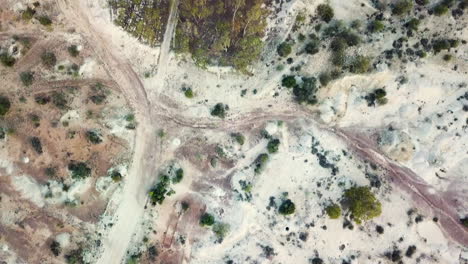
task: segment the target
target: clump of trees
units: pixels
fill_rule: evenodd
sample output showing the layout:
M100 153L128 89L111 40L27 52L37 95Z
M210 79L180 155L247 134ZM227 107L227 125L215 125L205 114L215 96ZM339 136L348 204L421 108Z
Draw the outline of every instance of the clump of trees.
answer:
M117 170L113 170L110 174L111 179L115 182L119 182L121 181L123 177L121 173Z
M316 82L316 78L312 77L302 77L302 83L299 85L295 85L293 89L293 93L297 102L302 103L313 105L317 103L316 95L317 89Z
M278 209L278 212L283 215L289 215L294 213L295 211L295 204L289 199L285 199L281 204Z
M5 96L0 96L0 117L2 117L6 115L10 109L11 105L9 98Z
M172 181L174 184L179 183L181 182L184 176L184 170L181 168L180 168L175 171L175 175L172 180Z
M263 45L262 39L267 25L266 20L268 13L268 9L264 8L265 0L254 0L250 1L240 0L227 1L219 0L181 0L179 7L179 22L177 26L175 40L175 51L181 53L190 53L196 64L202 67L213 64L232 66L242 72L248 72L247 67L259 58Z
M162 175L158 178L160 179L158 183L150 190L149 195L151 200L154 206L156 203L161 204L162 204L166 197L166 195L170 195L169 184L170 186L170 180L169 176L165 175Z
M59 256L61 252L61 247L59 243L55 240L54 239L50 245L50 249L52 252L54 256Z
M90 176L91 174L91 168L89 168L85 162L78 162L73 161L68 164L68 169L71 173L71 177L74 179L83 179Z
M331 219L336 219L340 217L341 213L341 209L339 205L337 204L332 204L328 206L327 205L326 209L325 209L328 215Z
M11 67L16 63L16 59L8 53L6 52L1 52L0 55L0 62L1 62L3 66L10 67Z
M468 216L465 217L460 219L461 224L467 228L468 228Z
M216 116L223 119L225 118L226 112L229 108L228 105L226 105L222 103L217 103L212 110L211 113L212 116Z
M71 56L73 57L77 57L79 55L79 51L77 45L72 45L68 47L67 50L70 55Z
M345 201L348 205L354 221L359 224L363 221L369 220L380 215L382 211L380 202L371 191L369 187L365 186L358 187L352 187L344 192L344 197Z

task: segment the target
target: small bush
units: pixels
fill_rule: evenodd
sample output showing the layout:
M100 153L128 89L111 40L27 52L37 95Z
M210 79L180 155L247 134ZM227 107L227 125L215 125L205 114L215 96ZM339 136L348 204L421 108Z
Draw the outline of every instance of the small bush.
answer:
M90 176L91 174L91 170L87 165L86 163L82 162L70 162L68 166L68 170L72 173L71 177L74 179L83 179Z
M54 240L54 242L53 240L50 246L50 249L52 252L54 256L59 256L61 252L61 247L59 243L58 242Z
M467 216L464 218L460 219L460 223L465 227L468 228L468 216Z
M215 223L212 228L212 229L219 241L222 241L229 232L230 228L231 227L227 224L223 223Z
M329 74L331 73L326 72L319 74L319 80L322 86L327 86L332 79L331 75Z
M443 50L449 50L451 47L452 46L449 40L445 39L437 39L439 40L434 40L432 44L433 45L433 49L435 53L438 53Z
M185 90L184 95L188 98L193 98L194 96L193 92L191 88L189 88Z
M98 144L102 143L102 140L100 136L97 132L93 131L88 131L87 130L86 135L87 140L93 144Z
M369 31L373 33L380 32L384 30L385 26L382 21L378 20L373 20L373 21L369 23L368 28Z
M416 246L412 245L408 247L406 252L405 255L406 257L411 258L416 251L417 247L416 249Z
M346 42L343 38L339 37L337 37L333 39L330 44L330 49L334 52L344 52L348 46Z
M296 85L296 81L295 76L289 75L290 76L285 76L282 80L282 86L289 88L291 88L295 86Z
M116 170L113 170L110 175L111 179L115 182L120 182L122 179L123 178L120 172Z
M255 162L255 168L254 170L255 174L258 174L262 172L266 165L269 159L269 155L265 153L261 153L256 159Z
M43 65L50 68L56 65L57 61L57 59L54 53L46 51L42 53L41 58Z
M305 46L305 50L307 54L309 54L313 55L319 52L319 50L320 46L318 41L311 41Z
M374 195L371 191L369 187L360 186L362 187L353 187L345 191L344 196L346 201L349 205L354 221L359 224L364 220L369 220L380 215L381 213L381 204Z
M22 19L25 20L29 21L30 20L33 18L36 12L35 10L29 7L27 7L27 9L22 12Z
M278 53L281 57L285 57L289 55L292 51L292 45L287 42L283 42L277 47L277 51Z
M165 199L166 195L170 194L169 193L169 188L170 180L168 176L166 175L161 175L160 177L160 181L150 190L149 195L152 202L154 204L159 203L157 204L162 204Z
M43 15L45 16L40 16L37 18L41 25L48 26L52 24L52 20L47 16Z
M174 184L179 183L182 181L184 174L184 172L182 168L180 168L176 170L174 178L173 177L172 181Z
M34 81L34 74L32 72L28 71L24 72L21 72L19 75L21 81L24 86L30 86Z
M6 115L10 109L11 105L9 98L4 96L0 96L0 117L2 117Z
M231 137L233 137L238 144L242 146L245 142L245 137L240 133L233 133L232 132Z
M440 16L444 15L448 13L449 9L446 5L442 4L439 4L434 7L433 11L436 16Z
M406 13L410 12L413 7L413 5L412 1L408 0L399 0L398 2L393 5L392 12L393 15L402 15Z
M1 53L0 54L0 61L2 64L3 65L7 67L11 67L15 64L16 60L16 59L7 53L5 52Z
M370 70L371 66L371 59L368 57L359 55L353 60L350 66L350 72L358 74L362 74L367 72Z
M278 152L279 147L280 143L280 140L278 139L272 139L268 142L267 147L268 151L271 155L271 153L275 153Z
M302 77L302 84L300 85L296 85L293 89L293 93L297 102L310 104L312 105L317 103L317 100L315 94L317 90L316 81L317 80L313 77L307 78L306 77Z
M30 143L35 151L39 154L42 154L43 152L41 142L39 138L37 137L34 137L30 138Z
M64 93L62 92L58 92L54 91L52 94L52 103L58 108L62 110L65 110L68 106L68 102L66 97Z
M57 172L56 173L56 168L54 167L49 167L45 168L44 172L46 176L51 177L55 177Z
M317 14L320 18L322 20L328 23L329 22L333 19L334 15L334 13L333 9L330 5L324 4L320 4L317 8Z
M67 49L70 55L70 56L75 57L77 57L79 55L79 51L77 45L72 45L67 48Z
M332 204L326 208L326 211L328 215L331 219L336 219L340 217L341 213L341 209L339 205L337 204Z
M216 116L220 118L224 119L226 114L226 110L228 109L228 106L221 103L217 103L213 109L212 108L211 114L212 116Z
M446 61L450 61L452 59L452 55L450 54L446 54L443 56L443 60Z
M279 207L278 212L283 215L289 215L294 213L295 211L295 204L289 199L286 200L285 199Z
M420 20L415 18L412 18L406 25L408 28L409 29L413 31L417 31L420 24Z
M212 226L215 222L214 216L208 213L205 213L201 216L200 221L200 225L205 226Z

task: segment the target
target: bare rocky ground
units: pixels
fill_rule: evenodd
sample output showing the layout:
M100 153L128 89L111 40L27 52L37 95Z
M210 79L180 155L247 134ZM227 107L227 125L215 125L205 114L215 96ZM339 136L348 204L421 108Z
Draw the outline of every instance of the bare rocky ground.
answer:
M467 230L458 221L467 214L466 195L466 103L466 45L461 45L448 64L435 55L424 61L377 63L374 73L343 76L318 90L319 104L311 107L300 105L291 99L291 92L280 85L282 77L293 72L289 67L301 65L299 73L313 75L331 67L325 49L313 56L301 54L301 44L296 45L291 56L294 66L276 57L276 46L283 41L311 31L314 23L293 30L296 15L303 11L313 19L318 1L289 1L277 6L279 12L271 19L263 61L256 65L253 76L238 75L228 69L212 68L205 70L195 67L188 58L170 53L170 47L177 14L176 1L173 5L161 47L153 50L139 43L113 25L104 1L54 1L40 5L53 19L53 28L43 28L35 22L25 23L18 18L19 3L4 0L2 12L2 41L9 43L15 33L22 32L33 39L33 45L18 60L13 69L2 68L2 77L9 85L1 91L16 101L4 120L7 127L16 125L15 133L7 136L2 151L7 159L2 158L0 243L3 247L0 255L6 263L64 263L66 255L81 246L81 261L87 263L447 263L466 263ZM90 161L94 170L87 191L78 194L81 205L71 208L63 205L63 200L48 202L42 187L50 180L40 167L53 162L58 169L57 175L70 185L66 162L72 159ZM329 219L324 210L331 203L339 203L344 190L354 185L369 185L382 203L382 215L360 225L354 223L346 210L338 219ZM40 56L44 48L55 50L59 62L68 60L86 68L75 79L40 66ZM181 182L170 185L174 193L166 198L163 204L152 205L147 194L164 172L174 178L174 168L183 168L184 176ZM456 21L431 18L424 22L430 34L454 33L449 36L466 40L466 16ZM330 1L338 19L365 18L377 12L371 3ZM60 90L70 96L70 111L59 111L49 104L37 108L33 96ZM403 33L399 31L393 35L380 34L368 36L366 44L357 51L377 56ZM132 149L133 155L119 188L105 177L108 169L127 160ZM96 106L87 101L93 85L99 81L111 92L104 105ZM280 139L278 152L271 155L260 173L255 173L258 154L267 153L267 144L272 139ZM364 96L382 86L387 90L388 104L369 107ZM131 110L122 111L127 103L133 108L137 122L135 134L127 134L125 117ZM97 128L103 133L104 142L93 146L83 135L83 131ZM286 217L278 214L278 207L284 199L291 199L296 205L296 213ZM43 139L44 154L35 154L26 140L33 133ZM210 112L218 101L230 105L225 120L210 116ZM31 86L24 88L18 80L18 72L32 70L37 77ZM205 213L213 214L218 229L200 226L200 217ZM83 47L78 58L68 58L66 47L71 42ZM42 117L38 129L34 127L25 116L38 110ZM55 239L64 248L59 257L53 257L49 247ZM192 87L195 98L185 98L182 87ZM244 142L240 145L233 133L243 134ZM71 129L78 131L73 140L66 137ZM63 116L70 117L68 127L63 127ZM98 117L85 118L89 109ZM111 191L105 192L98 186L107 186ZM282 70L275 69L278 64L285 65ZM49 124L58 119L57 126ZM22 95L27 102L19 102Z

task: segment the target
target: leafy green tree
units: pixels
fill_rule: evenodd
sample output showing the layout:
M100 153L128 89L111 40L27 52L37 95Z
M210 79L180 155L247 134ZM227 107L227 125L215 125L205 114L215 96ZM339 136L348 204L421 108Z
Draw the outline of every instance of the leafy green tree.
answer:
M158 178L160 179L158 183L150 190L149 195L152 202L154 204L159 203L157 204L162 204L169 192L170 178L166 175L162 175Z
M319 80L322 86L327 86L328 84L332 79L332 78L329 72L324 72L319 75Z
M417 31L420 24L420 20L416 18L412 18L406 25L410 30Z
M43 15L44 16L40 16L37 18L41 25L48 26L52 24L52 20L47 16Z
M274 153L278 152L279 146L280 144L280 140L278 139L272 139L268 142L267 147L269 153Z
M373 20L373 21L369 23L368 27L369 31L373 33L380 32L384 30L385 26L382 21L378 20Z
M93 144L97 144L102 143L102 140L100 136L97 132L89 130L89 131L86 132L86 137L90 143L91 142Z
M200 221L200 225L205 226L212 226L215 222L214 216L208 213L205 213L201 216Z
M302 77L302 83L303 84L294 86L293 91L293 93L297 102L310 104L312 105L317 103L316 95L317 87L316 82L316 78L312 77L308 78L304 77Z
M321 20L322 20L328 23L329 22L333 19L334 15L334 11L332 7L330 5L326 4L319 4L317 8L317 13Z
M11 67L16 63L16 59L7 53L5 52L1 53L0 54L0 61L2 64L3 65L7 67Z
M72 57L77 57L79 55L79 51L77 45L72 45L68 47L67 50Z
M407 13L410 12L413 7L413 2L410 0L400 0L394 4L392 8L392 14L395 15L402 15Z
M174 184L181 182L184 176L184 170L181 168L180 168L176 170L174 178L173 177L172 181Z
M442 3L437 5L436 5L433 10L433 12L436 16L440 16L444 15L448 13L449 9L447 6Z
M291 44L287 42L283 42L277 47L277 51L278 53L281 57L285 57L289 55L292 52L292 48Z
M285 76L282 80L282 86L289 88L291 88L295 86L296 85L296 81L295 76L289 75L290 76Z
M326 211L328 215L331 219L336 219L340 217L341 213L341 209L339 205L337 204L330 204L326 209Z
M380 202L371 191L369 187L365 186L359 187L353 187L345 191L344 196L345 200L349 205L354 221L359 224L363 221L367 221L380 215L382 211Z
M256 159L254 163L255 164L255 168L254 170L255 174L258 174L262 172L266 165L269 159L269 155L265 153L261 153Z
M289 199L286 200L285 199L279 207L278 212L283 215L289 215L294 213L295 211L295 204Z
M371 66L371 59L368 57L359 55L355 57L350 66L350 72L358 74L360 74L366 73L370 70Z
M91 174L91 168L88 167L86 163L82 162L70 162L68 166L68 170L73 174L71 175L73 179L83 179L90 176Z
M0 96L0 117L2 117L6 115L10 109L11 105L9 98L5 96Z

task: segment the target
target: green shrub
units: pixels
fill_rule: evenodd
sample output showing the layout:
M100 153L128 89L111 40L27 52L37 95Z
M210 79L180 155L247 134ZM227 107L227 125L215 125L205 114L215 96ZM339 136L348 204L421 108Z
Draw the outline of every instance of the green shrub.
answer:
M33 148L38 154L42 154L43 153L42 146L40 139L37 137L32 137L31 139L30 137L30 142Z
M100 136L97 132L91 130L86 132L86 136L87 140L93 144L97 144L102 143L102 140Z
M115 182L120 182L122 179L123 178L121 174L118 170L113 170L110 175L111 179Z
M352 62L350 66L350 72L358 74L360 74L366 73L370 70L371 66L371 60L369 57L358 55Z
M451 47L452 46L449 40L445 39L437 39L439 40L434 40L432 43L434 52L437 53L438 53L443 50L449 50Z
M330 5L326 4L319 4L317 8L317 14L320 18L322 20L328 23L329 22L331 21L334 16L334 12L332 7Z
M465 227L468 228L468 216L464 218L461 218L460 220L461 224Z
M245 137L240 133L233 133L232 132L231 137L233 137L238 144L242 146L245 142Z
M50 102L50 97L43 94L39 94L41 95L36 95L35 98L35 102L39 104L40 105L44 105Z
M3 65L7 67L11 67L15 64L16 60L16 59L7 53L5 52L1 53L0 54L0 61L2 64Z
M283 215L289 215L294 213L295 211L295 204L289 199L286 200L285 199L279 207L278 212Z
M215 222L214 216L208 213L205 213L201 216L200 221L200 225L205 226L212 226Z
M4 96L0 96L0 117L2 117L6 115L10 109L11 105L9 98Z
M307 54L309 54L313 55L319 52L320 48L320 44L318 40L312 40L312 41L307 44L306 43L305 50Z
M275 153L278 152L279 147L280 143L280 140L278 139L272 139L268 142L267 147L268 151L271 155L271 153Z
M333 205L329 205L326 209L326 211L328 215L331 219L336 219L340 217L341 213L341 209L339 205L337 204L331 204Z
M24 86L29 86L33 83L34 79L34 74L32 72L28 71L24 72L21 72L19 75L21 81Z
M37 18L41 25L48 26L52 24L52 20L47 16L43 15L45 16L40 16Z
M327 86L332 79L331 74L327 72L324 72L319 75L319 80L322 86Z
M62 92L58 92L54 91L52 94L52 103L58 108L62 110L63 110L67 109L68 105L68 101L64 93Z
M43 65L50 68L56 65L57 59L54 53L46 51L42 53L41 58Z
M181 182L184 176L184 172L182 168L180 168L176 170L174 178L173 177L172 181L174 184L179 183Z
M184 93L184 95L188 98L193 98L194 96L193 92L191 88L187 88Z
M373 21L369 23L368 28L369 31L373 33L380 32L384 30L385 26L382 21L378 20L373 20Z
M400 0L392 6L392 14L395 15L402 15L406 13L410 12L413 7L413 2L410 0Z
M225 118L226 110L228 109L227 105L225 105L221 103L217 103L212 110L211 113L212 116L216 116L223 119Z
M212 229L219 241L222 241L229 232L230 228L231 227L227 224L223 223L215 223L212 228Z
M345 191L344 196L345 200L348 204L354 220L356 223L360 224L363 220L366 221L378 216L381 214L381 204L374 195L371 191L369 187L365 186L359 187L353 187Z
M166 195L169 195L169 188L170 180L168 176L166 175L162 175L158 178L160 178L159 182L150 190L149 195L152 202L154 204L159 203L157 204L162 204L165 199Z
M315 95L317 90L316 81L317 80L313 77L307 78L306 77L302 77L302 84L300 85L296 85L293 89L293 93L295 98L297 102L310 104L312 105L317 103L317 100Z
M452 55L450 54L446 54L443 56L443 60L446 61L450 61L452 59Z
M420 20L415 18L412 18L406 25L410 30L417 31L420 24Z
M290 76L285 76L282 80L282 86L289 88L291 88L295 86L296 85L296 81L295 76L289 75Z
M68 166L68 170L72 173L71 177L74 179L83 179L90 176L91 174L91 170L87 165L86 163L82 162L70 162Z
M72 45L67 48L67 49L69 53L72 57L77 57L79 55L79 51L77 45Z
M442 4L439 4L434 7L433 11L436 16L440 16L444 15L448 13L449 9L446 5Z
M258 174L262 172L266 165L269 159L269 155L265 153L261 153L256 159L254 163L255 164L255 168L254 170L255 174Z
M346 39L344 39L340 37L337 37L333 39L330 44L330 49L334 52L344 52L348 46L345 40Z
M32 19L36 12L35 10L29 7L27 7L27 9L22 12L22 19L23 19L28 21Z
M428 4L429 2L429 0L415 0L415 1L418 5L422 5L423 6Z
M280 56L285 57L289 55L292 51L292 47L290 43L286 42L282 42L277 48L277 51Z

